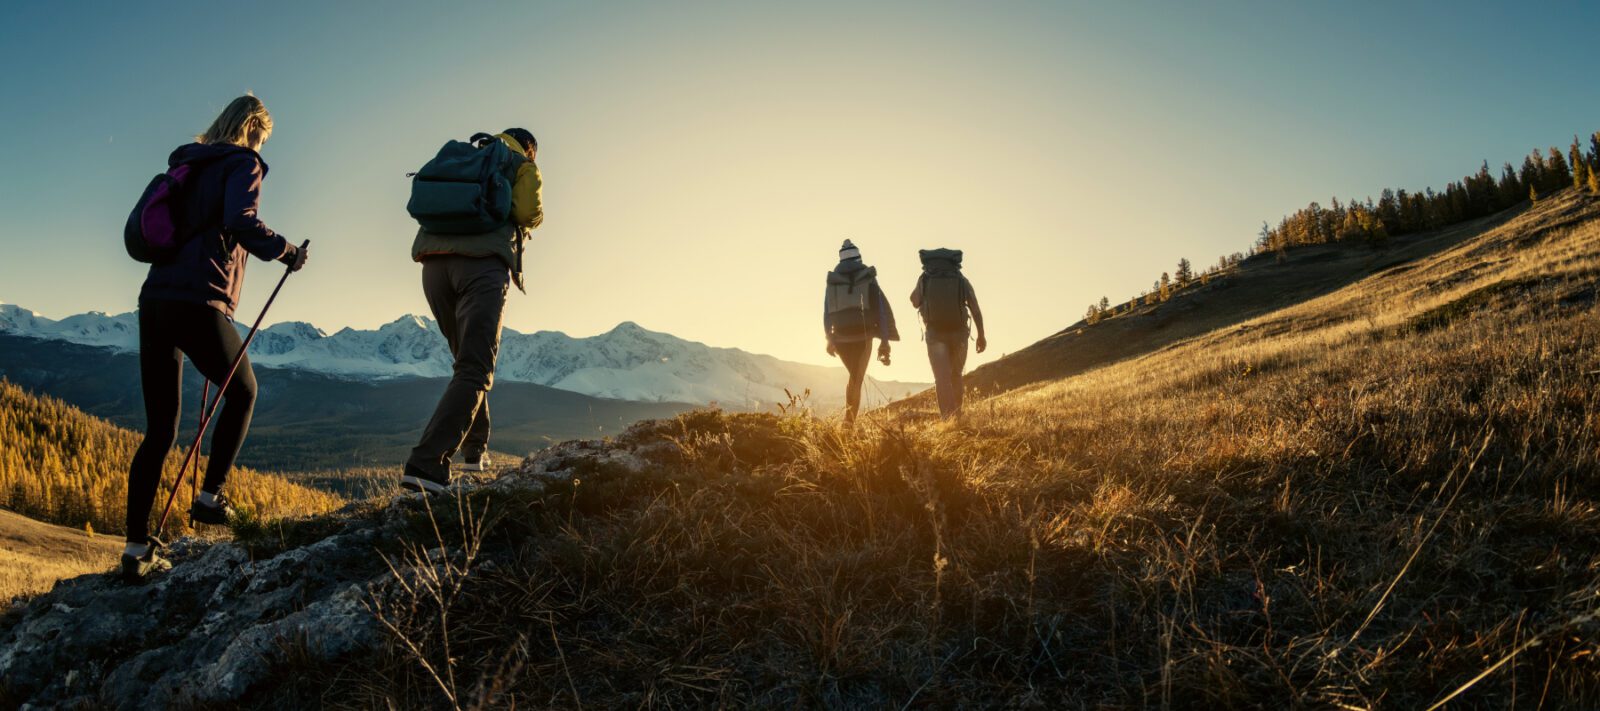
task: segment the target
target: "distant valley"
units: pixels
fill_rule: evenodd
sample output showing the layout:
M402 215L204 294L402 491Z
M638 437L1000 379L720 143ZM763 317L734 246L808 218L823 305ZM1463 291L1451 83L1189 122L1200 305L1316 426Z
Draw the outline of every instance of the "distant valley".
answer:
M826 409L842 405L844 368L794 363L733 348L716 348L624 322L606 333L581 339L548 330L527 334L504 329L496 382L531 383L597 397L646 402L675 402L758 410L787 401L786 389L796 393L812 390L811 403ZM262 329L250 351L254 364L369 382L405 378L449 377L452 359L433 319L408 314L374 330L344 329L329 335L307 322L282 322ZM52 321L17 305L0 304L0 334L66 342L125 352L137 351L137 313L113 315L93 312ZM872 380L865 390L869 405L880 405L926 389L928 384Z
M845 377L844 369L794 363L730 348L715 348L625 323L604 334L581 339L554 332L504 332L496 384L491 397L494 450L520 455L563 439L608 436L641 419L665 417L696 407L714 405L734 410L767 410L788 400L785 389L798 394L810 389L809 403L824 413L838 406ZM262 387L249 443L240 464L266 470L297 471L392 464L402 459L430 414L452 368L445 342L433 320L409 315L370 332L348 328L329 335L307 323L280 323L262 330L250 351ZM115 424L139 431L145 425L137 362L137 314L86 313L55 321L13 304L0 304L0 376L35 392L56 397ZM925 384L872 381L865 392L868 404L881 405L927 388ZM186 369L184 431L193 431L201 383L198 373Z
M240 456L240 465L266 470L296 471L392 464L402 461L430 414L446 381L442 378L404 378L364 381L288 369L259 367L255 370L261 387L249 442ZM53 396L122 427L141 431L145 423L136 354L74 344L0 334L0 376L29 390ZM494 420L493 449L520 455L564 439L612 435L639 419L666 417L695 407L687 403L644 403L594 397L529 383L497 382L490 399ZM193 369L186 369L183 432L193 433L202 381Z

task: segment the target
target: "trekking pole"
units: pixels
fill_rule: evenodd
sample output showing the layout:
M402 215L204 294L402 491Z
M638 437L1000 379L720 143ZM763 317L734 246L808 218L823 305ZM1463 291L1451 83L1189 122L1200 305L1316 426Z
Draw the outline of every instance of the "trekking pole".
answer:
M234 359L225 378L218 388L216 397L209 406L202 400L201 406L203 411L198 426L196 436L179 470L179 476L170 493L156 528L155 538L159 539L171 510L172 505L191 461L195 458L205 432L241 362L258 331L265 316L293 269L291 264L285 272L266 301ZM305 240L299 249L304 250L309 247L309 240ZM195 461L196 477L199 476L197 459Z
M199 405L203 414L207 407L207 402L210 398L210 381L201 376L203 384L202 395ZM195 475L191 480L191 498L198 497L199 485L198 458L196 457L193 464ZM180 480L186 475L186 471L179 474Z

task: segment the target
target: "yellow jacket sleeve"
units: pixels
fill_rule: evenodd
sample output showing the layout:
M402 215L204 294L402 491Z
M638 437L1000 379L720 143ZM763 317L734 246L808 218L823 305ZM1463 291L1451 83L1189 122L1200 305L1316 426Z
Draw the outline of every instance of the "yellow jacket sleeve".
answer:
M512 194L511 219L517 226L530 229L538 227L543 221L542 198L542 177L536 164L528 160L518 167Z

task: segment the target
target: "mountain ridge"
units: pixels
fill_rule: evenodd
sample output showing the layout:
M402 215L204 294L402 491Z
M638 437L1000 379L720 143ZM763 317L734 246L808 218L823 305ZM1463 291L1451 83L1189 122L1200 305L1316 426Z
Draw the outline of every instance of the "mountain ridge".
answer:
M826 408L841 404L845 371L842 367L802 364L735 348L717 347L648 329L633 321L624 321L604 333L582 338L547 330L526 333L504 328L496 377L502 381L531 383L603 398L641 402L679 402L703 405L716 404L742 409L760 409L788 401L790 393L811 392L811 401ZM304 371L363 381L416 377L449 377L453 359L434 319L408 313L372 330L345 327L331 334L303 320L279 322L262 328L252 346L251 359L257 365ZM137 311L113 315L94 311L53 320L18 305L0 303L0 333L73 343L124 352L137 351ZM870 406L901 399L929 387L924 383L870 379L865 394Z

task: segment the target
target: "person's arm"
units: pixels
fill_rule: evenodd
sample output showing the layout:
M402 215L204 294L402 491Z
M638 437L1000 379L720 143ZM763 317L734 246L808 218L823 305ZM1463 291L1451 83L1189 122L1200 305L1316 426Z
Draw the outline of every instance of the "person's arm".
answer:
M262 260L292 260L296 255L296 248L283 237L266 226L258 217L260 191L264 172L259 161L252 157L246 160L236 160L227 165L224 185L223 230L234 242Z
M966 303L977 331L975 346L978 353L986 351L986 339L983 315L977 298L970 282L963 276L963 282L966 292Z
M542 204L542 176L536 164L531 160L523 163L518 167L512 195L511 221L518 226L529 229L537 228L542 222L543 217Z
M896 341L900 340L894 315L888 300L880 286L874 281L873 290L876 299L875 303L878 311L879 338L883 341L883 349L887 350L889 341Z

